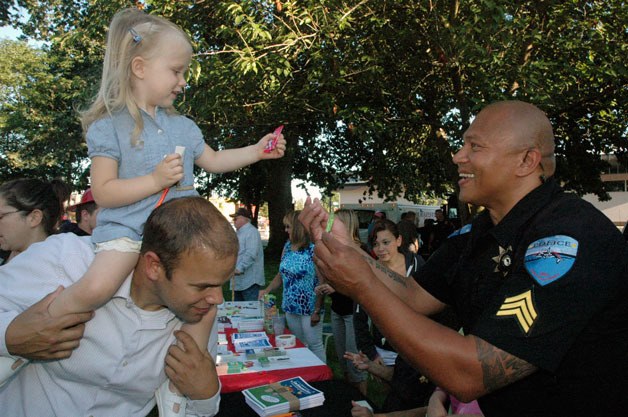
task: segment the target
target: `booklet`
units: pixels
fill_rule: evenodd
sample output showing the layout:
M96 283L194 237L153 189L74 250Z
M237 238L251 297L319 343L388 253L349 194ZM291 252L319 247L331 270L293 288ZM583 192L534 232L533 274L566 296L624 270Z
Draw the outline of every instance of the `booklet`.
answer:
M272 348L272 346L265 332L245 332L241 333L234 333L232 336L232 340L235 351L239 353L241 352L245 352L248 350L260 351L260 350Z
M324 403L324 394L310 385L300 377L296 377L285 380L247 389L243 391L246 402L259 416L266 417L278 414L320 406Z
M233 343L235 351L239 353L245 352L249 350L259 351L272 348L272 346L268 338L261 338L257 339L251 339L237 340Z
M239 333L233 333L231 336L233 344L237 341L249 340L260 339L268 339L267 333L263 332L243 332Z

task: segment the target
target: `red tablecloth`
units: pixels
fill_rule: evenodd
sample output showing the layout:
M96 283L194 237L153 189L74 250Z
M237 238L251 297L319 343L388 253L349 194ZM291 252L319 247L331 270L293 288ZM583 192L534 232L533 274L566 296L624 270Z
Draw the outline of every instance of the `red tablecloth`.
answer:
M330 368L326 365L319 361L322 364L318 366L305 366L301 367L297 366L292 368L253 372L247 372L236 374L218 375L222 385L221 392L225 393L241 391L248 388L260 385L271 383L298 376L309 382L313 382L329 380L333 378L333 374ZM231 334L238 331L234 329L225 329L226 334L229 346L229 350L234 351L231 341ZM295 348L304 348L303 343L297 339ZM274 335L269 335L270 342L275 346Z

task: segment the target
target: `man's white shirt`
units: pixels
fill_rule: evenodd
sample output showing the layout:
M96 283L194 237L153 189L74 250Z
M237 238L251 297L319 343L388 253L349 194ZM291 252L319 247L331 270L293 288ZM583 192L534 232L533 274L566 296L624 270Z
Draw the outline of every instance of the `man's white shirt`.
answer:
M130 276L111 300L96 311L93 319L87 323L83 339L70 358L58 361L30 363L0 389L0 416L23 417L68 416L146 416L155 405L154 392L165 380L164 361L169 346L175 342L173 332L183 325L168 309L145 311L135 305L130 296ZM0 355L7 355L5 339L6 328L16 315L52 292L60 285L67 287L83 276L94 257L89 237L79 237L71 233L50 236L46 241L35 244L0 268ZM214 416L218 411L220 392L211 398L199 401L188 401L187 416ZM214 326L209 342L212 358L216 357L217 332Z

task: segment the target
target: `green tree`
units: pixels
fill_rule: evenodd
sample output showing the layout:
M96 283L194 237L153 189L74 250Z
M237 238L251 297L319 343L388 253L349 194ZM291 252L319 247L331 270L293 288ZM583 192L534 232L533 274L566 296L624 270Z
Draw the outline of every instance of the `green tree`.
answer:
M0 0L0 26L3 26L9 24L11 19L12 15L11 11L14 6L14 1L12 0Z
M85 153L75 112L73 106L83 83L79 78L66 78L62 75L73 62L66 59L60 59L52 54L36 49L21 41L1 41L0 46L0 53L3 57L0 67L0 138L1 144L0 157L5 163L0 166L0 177L5 178L23 176L36 176L48 178L59 176L66 178L76 183L81 183L81 175L83 171L80 167L84 160Z
M457 174L451 160L473 115L491 101L515 98L533 102L545 110L553 123L557 139L558 177L570 189L607 196L598 174L605 167L598 154L614 152L624 159L626 152L628 73L625 64L628 30L628 10L622 0L561 0L525 1L487 0L410 2L399 0L314 0L284 1L252 0L203 2L164 0L137 2L109 1L19 1L30 12L30 20L21 27L27 35L47 42L44 50L55 67L56 84L67 85L61 106L45 107L46 100L34 101L23 108L61 113L66 115L61 129L75 129L66 111L91 95L97 86L106 25L117 8L139 4L148 12L161 14L182 26L191 35L197 54L190 71L190 85L178 108L195 118L212 148L221 149L250 144L282 122L288 145L287 156L278 162L261 163L227 175L202 177L201 191L215 190L252 206L268 202L271 225L270 249L276 253L282 244L281 217L291 204L290 185L291 178L312 182L330 191L350 177L364 179L385 198L392 199L403 193L411 200L454 192ZM57 165L76 171L72 178L81 178L84 166L58 159Z

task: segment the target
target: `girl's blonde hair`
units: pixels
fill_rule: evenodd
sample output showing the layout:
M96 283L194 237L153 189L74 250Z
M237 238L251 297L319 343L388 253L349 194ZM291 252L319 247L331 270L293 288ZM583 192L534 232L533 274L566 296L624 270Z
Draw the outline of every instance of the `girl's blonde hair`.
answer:
M151 15L134 8L127 8L117 12L110 23L99 91L92 105L81 114L81 122L85 134L92 123L108 114L112 114L127 108L135 122L135 128L132 133L131 142L133 146L138 145L140 135L144 127L140 111L132 95L131 87L132 71L131 67L133 59L139 56L148 58L156 54L159 50L160 38L164 33L178 33L191 46L189 38L178 26L159 16ZM168 113L176 113L173 108L167 108Z
M339 218L341 222L345 225L350 234L353 241L358 245L362 244L359 235L359 222L358 218L356 214L353 210L349 209L340 209L335 212L335 216Z

